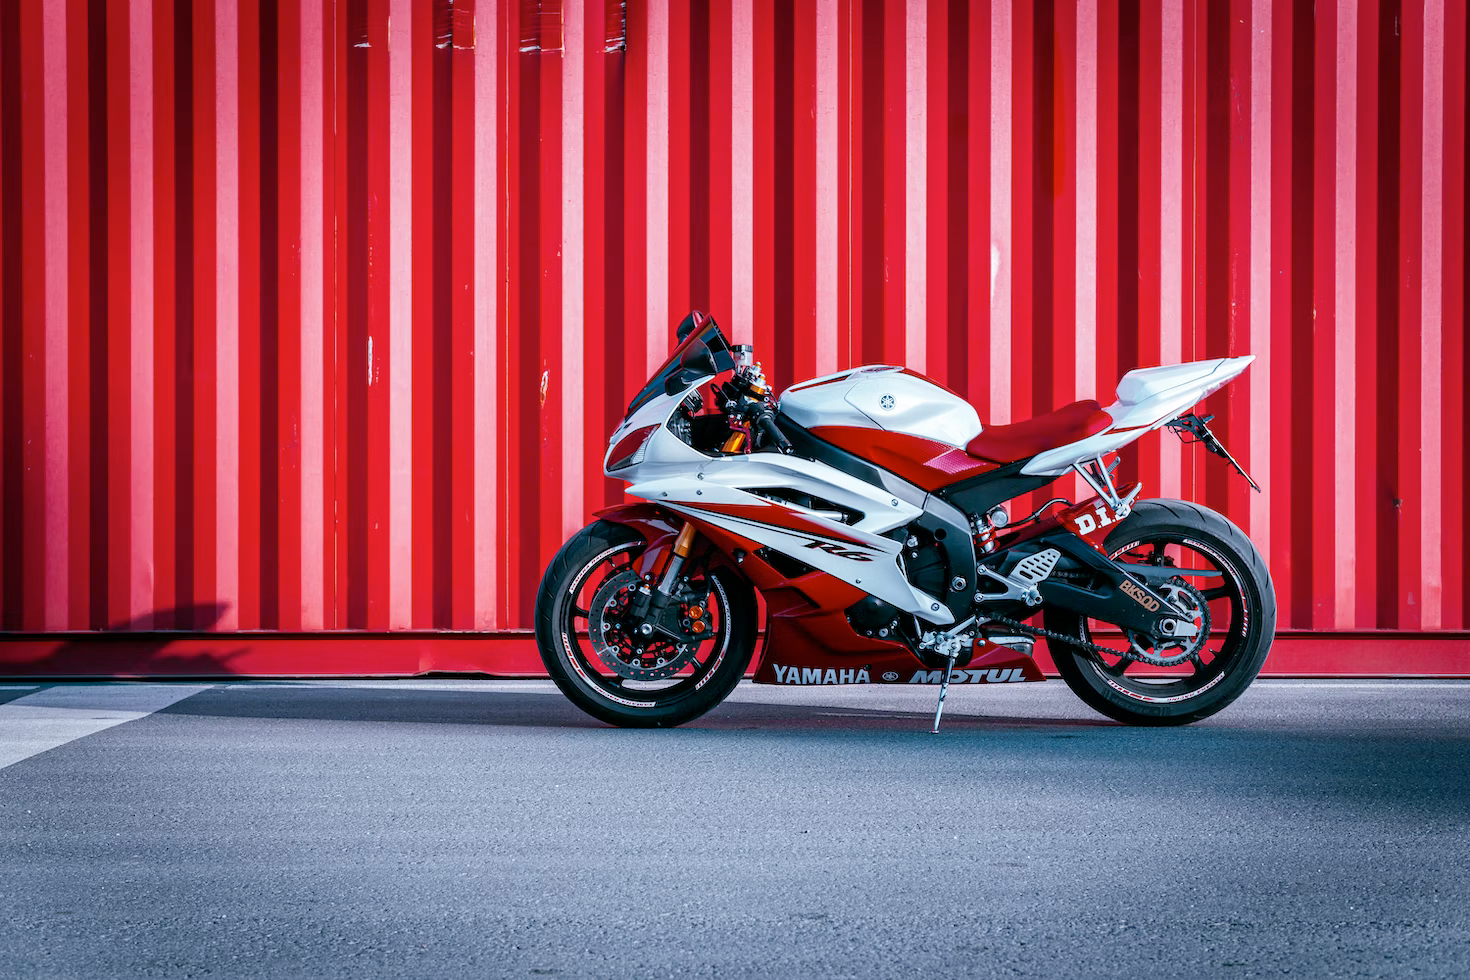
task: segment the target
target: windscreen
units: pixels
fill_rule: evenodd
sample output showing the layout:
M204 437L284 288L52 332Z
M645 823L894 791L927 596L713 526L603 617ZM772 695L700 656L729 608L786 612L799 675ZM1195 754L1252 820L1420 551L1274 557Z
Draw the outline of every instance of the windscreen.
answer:
M669 357L631 401L625 417L629 416L658 396L678 394L700 379L710 377L734 369L734 356L714 319L708 319L703 325L692 332L672 351Z

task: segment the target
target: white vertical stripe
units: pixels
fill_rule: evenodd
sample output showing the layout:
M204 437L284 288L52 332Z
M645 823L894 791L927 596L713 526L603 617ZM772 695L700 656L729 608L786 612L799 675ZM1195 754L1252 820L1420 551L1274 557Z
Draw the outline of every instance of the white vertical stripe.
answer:
M1183 115L1183 90L1185 51L1183 0L1164 0L1162 10L1161 91L1160 326L1160 363L1177 365L1182 359L1185 300L1183 274L1185 195ZM1178 498L1182 494L1181 453L1177 440L1163 438L1160 442L1160 498Z
M497 489L499 483L497 426L502 413L497 408L496 385L499 378L497 327L499 322L498 179L497 136L500 120L496 98L496 77L499 49L497 10L480 5L475 12L474 240L474 304L474 554L474 625L479 631L498 628L498 564L502 559L498 524Z
M990 137L991 159L990 199L992 264L992 287L990 329L989 414L986 424L1006 424L1011 418L1011 388L1012 244L1012 200L1013 186L1012 126L1013 96L1011 78L1013 66L1013 12L1011 0L1001 0L992 7L991 42Z
M389 556L389 629L412 628L413 483L412 478L413 405L412 342L413 318L412 192L413 172L412 50L411 33L413 0L392 0L389 23L389 161L390 173L389 210L390 240L388 261L390 286L389 313Z
M153 625L154 593L154 268L153 49L152 0L133 0L129 7L130 249L130 484L130 617L133 628L146 630Z
M564 539L582 526L584 515L584 403L581 370L587 366L575 355L584 349L584 186L585 38L584 7L577 2L566 6L564 25L561 136L562 225L561 420L563 475L561 494L561 532Z
M1098 0L1079 0L1077 11L1076 40L1077 53L1076 168L1076 223L1075 262L1076 270L1075 323L1076 364L1074 398L1090 398L1095 394L1097 373L1096 340L1098 301L1098 93L1099 51Z
M240 472L239 337L239 85L238 68L239 48L236 6L231 0L217 0L215 13L216 243L216 431L216 595L223 609L215 629L229 631L239 629L239 476Z
M906 21L906 68L905 91L906 111L905 274L902 280L905 288L905 365L922 374L926 369L927 339L927 68L927 0L909 0Z
M301 4L301 161L301 496L301 627L305 630L325 629L324 426L324 298L325 292L324 155L323 136L327 122L326 101L324 97L324 54L326 42L321 5L310 0Z
M1250 390L1250 472L1263 487L1270 486L1271 416L1271 254L1272 0L1252 0L1251 86L1250 91L1251 120L1250 265L1250 352L1256 356L1248 381ZM1250 525L1247 530L1260 551L1269 556L1271 543L1270 500L1265 493L1250 493Z
M1334 389L1337 407L1334 422L1334 464L1337 469L1334 496L1334 515L1339 526L1351 527L1355 519L1356 495L1355 479L1356 393L1354 381L1356 316L1356 233L1357 159L1357 0L1341 0L1337 10L1336 71L1335 215L1334 316ZM1338 537L1335 546L1332 628L1354 628L1356 554L1350 536Z
M648 79L646 174L646 301L647 321L645 325L647 340L646 361L647 373L651 375L668 354L672 333L669 311L668 280L669 248L669 192L668 179L670 158L669 49L669 0L649 0Z
M1433 630L1441 628L1443 579L1442 526L1442 432L1443 240L1445 17L1444 0L1426 0L1423 79L1422 168L1421 306L1423 344L1420 363L1421 495L1423 502L1421 525L1422 583L1421 629Z
M731 311L732 341L751 343L754 323L754 255L753 210L754 206L753 109L753 60L754 26L753 0L732 0L732 69L731 144L732 206L732 307Z
M816 152L815 156L816 272L816 374L820 376L837 370L839 252L838 231L839 187L838 158L838 19L837 0L818 0L816 12Z
M59 630L68 627L69 599L69 347L68 233L69 205L66 85L68 81L66 7L58 2L43 5L43 83L45 258L44 288L45 298L45 526L46 534L43 625L46 630Z

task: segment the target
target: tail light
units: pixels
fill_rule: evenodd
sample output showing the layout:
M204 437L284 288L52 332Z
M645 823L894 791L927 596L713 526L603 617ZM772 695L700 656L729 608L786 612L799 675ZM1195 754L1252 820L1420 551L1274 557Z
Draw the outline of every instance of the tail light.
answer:
M611 461L608 466L608 470L615 470L635 465L643 461L648 441L658 426L650 425L634 430L620 440L612 449L608 457Z

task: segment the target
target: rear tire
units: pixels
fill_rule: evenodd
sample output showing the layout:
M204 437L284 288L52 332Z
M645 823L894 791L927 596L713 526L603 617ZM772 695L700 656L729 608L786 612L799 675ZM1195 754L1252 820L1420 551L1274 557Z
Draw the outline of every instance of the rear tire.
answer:
M1180 569L1210 567L1221 575L1181 577L1177 580L1200 590L1197 595L1207 601L1209 634L1196 655L1171 674L1132 661L1095 653L1054 640L1047 641L1060 675L1074 693L1095 710L1127 724L1150 726L1182 725L1208 717L1234 702L1257 676L1274 640L1277 610L1274 588L1263 558L1245 534L1224 516L1190 501L1150 500L1141 502L1106 538L1105 550L1114 561L1171 565L1174 553L1184 557ZM1075 612L1047 607L1043 615L1046 629L1091 642L1090 620Z
M535 629L540 656L555 684L574 704L593 717L620 727L673 727L701 716L725 699L744 674L755 645L757 607L751 585L728 570L716 569L702 576L713 627L710 638L694 646L691 662L671 675L649 683L618 675L599 655L588 634L591 609L600 585L619 575L626 576L628 567L645 546L644 538L626 526L600 520L577 533L559 551L545 573L536 600Z

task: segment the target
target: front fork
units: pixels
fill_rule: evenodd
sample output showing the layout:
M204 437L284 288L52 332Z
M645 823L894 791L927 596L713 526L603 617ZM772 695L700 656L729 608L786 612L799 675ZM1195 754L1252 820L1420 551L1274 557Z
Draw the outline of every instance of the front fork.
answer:
M633 618L643 621L638 628L641 635L648 638L654 631L653 623L658 622L674 596L680 574L691 550L697 533L694 522L686 521L672 546L668 562L656 586L650 589L646 584L639 588L638 593L630 604L629 611ZM737 431L731 433L722 447L722 452L729 453L739 452L745 444L746 437L745 433Z

